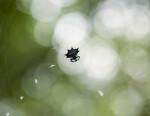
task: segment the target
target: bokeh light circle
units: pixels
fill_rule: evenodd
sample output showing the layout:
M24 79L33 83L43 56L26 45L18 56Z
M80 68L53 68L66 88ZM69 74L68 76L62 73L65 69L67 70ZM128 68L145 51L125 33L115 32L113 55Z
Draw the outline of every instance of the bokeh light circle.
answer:
M61 9L54 4L49 0L33 0L32 4L31 5L31 13L33 17L39 21L46 22L52 21L56 19L56 18L59 14L61 10Z
M56 5L56 6L61 7L66 7L70 6L76 2L78 0L52 0L50 1Z
M85 63L84 61L85 65L84 63L86 69L87 75L88 77L92 77L94 79L102 81L107 81L111 79L116 74L117 70L117 55L116 51L112 48L106 45L107 46L103 45L105 46L101 45L103 46L99 45L101 46L95 46L92 48L91 49L88 54L86 58L85 59Z
M16 116L14 115L18 113L15 113L15 111L13 107L11 107L9 102L0 101L0 115L3 116L7 116L9 114L11 116Z
M135 4L131 4L130 1L115 0L111 1L110 0L104 2L97 7L95 15L93 19L93 22L95 30L99 36L102 36L108 38L112 38L124 36L129 40L138 40L147 37L150 33L150 21L149 8L139 4L135 2Z
M50 90L49 92L52 81L52 76L49 69L49 65L48 65L44 63L40 64L35 70L33 69L28 70L24 76L22 80L22 87L24 91L27 95L31 97L40 99L42 98L50 92Z
M69 45L70 46L74 46L75 44L79 44L81 42L85 39L86 39L88 32L88 28L87 21L81 13L75 12L76 13L72 13L66 14L57 22L54 33L53 41L56 43L61 47Z
M120 116L120 115L123 116L128 116L135 115L141 110L139 110L141 106L141 99L134 95L134 96L130 94L130 92L126 90L120 92L119 93L116 97L114 101L113 100L112 108L115 114L115 115Z
M123 59L122 57L123 61L123 70L128 74L135 80L142 82L146 80L147 78L148 80L148 75L150 74L149 72L150 66L149 53L145 50L141 48L125 48L122 53L123 57L122 55Z

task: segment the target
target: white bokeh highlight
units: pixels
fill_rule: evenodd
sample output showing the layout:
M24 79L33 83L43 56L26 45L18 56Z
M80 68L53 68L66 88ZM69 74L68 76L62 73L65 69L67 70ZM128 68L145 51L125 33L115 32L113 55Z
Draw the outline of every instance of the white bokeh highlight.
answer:
M120 0L108 0L102 3L97 7L95 15L93 19L93 22L95 30L99 36L102 36L108 38L113 38L117 37L124 36L129 40L138 40L144 38L148 35L150 34L150 20L149 10L148 6L141 4L139 4L134 1L124 0L126 1ZM146 0L144 0L143 3L146 3Z
M100 90L98 90L99 95L102 97L104 96L104 93Z
M36 79L34 80L37 85L38 81L38 80Z
M84 65L86 69L87 75L88 77L98 80L103 81L107 81L111 79L116 74L117 70L117 54L114 49L106 45L107 46L103 46L104 45L100 46L93 46L89 52L85 60L85 64Z
M31 13L33 17L39 21L46 22L54 21L57 17L59 14L61 10L61 9L51 2L51 0L33 0L32 4L31 5Z
M90 43L84 43L80 48L79 46L79 51L80 51L78 55L80 56L80 60L74 63L71 62L70 59L65 57L64 54L67 53L67 49L64 49L60 50L58 57L58 63L60 67L65 73L74 75L75 74L79 75L81 77L81 81L83 82L87 82L89 84L95 82L109 82L117 74L118 70L118 57L117 53L114 48L106 44L98 44L98 42L94 45L90 45Z
M24 96L20 96L20 100L23 100L24 98Z
M56 66L57 65L50 65L50 68L52 68Z
M8 112L7 111L6 116L9 116L11 114Z
M14 115L18 113L14 111L16 110L11 106L13 105L9 105L12 103L10 103L5 100L4 101L0 101L0 115L3 116L16 116Z
M149 53L145 50L141 48L134 48L130 49L124 49L124 52L121 53L124 54L122 60L123 58L123 70L135 80L142 82L147 80L148 78L150 66ZM128 51L127 53L125 52Z
M87 38L88 30L88 26L87 21L83 15L80 13L76 12L74 13L70 13L65 15L61 18L60 19L57 23L55 29L53 39L53 44L55 48L57 44L58 45L61 47L68 46L70 46L70 47L80 43Z
M67 7L72 5L78 0L52 0L50 1L56 5L56 6L61 7Z
M145 7L139 6L135 6L135 8L129 11L132 13L132 21L126 28L125 35L128 39L129 40L138 40L144 38L150 34L150 17L149 12Z
M111 8L105 8L107 9L102 9L99 13L99 15L98 13L100 19L102 22L107 28L114 29L120 28L126 25L128 22L130 18L130 13L127 11L121 11L118 9L119 10Z

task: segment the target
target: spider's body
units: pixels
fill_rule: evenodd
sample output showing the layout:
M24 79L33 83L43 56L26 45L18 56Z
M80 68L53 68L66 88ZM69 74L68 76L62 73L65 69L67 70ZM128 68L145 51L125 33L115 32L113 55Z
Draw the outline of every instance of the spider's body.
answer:
M78 52L79 52L79 48L76 49L72 48L69 50L68 51L66 55L65 53L65 55L68 59L69 57L71 62L75 62L79 60L80 58L80 56L77 56Z

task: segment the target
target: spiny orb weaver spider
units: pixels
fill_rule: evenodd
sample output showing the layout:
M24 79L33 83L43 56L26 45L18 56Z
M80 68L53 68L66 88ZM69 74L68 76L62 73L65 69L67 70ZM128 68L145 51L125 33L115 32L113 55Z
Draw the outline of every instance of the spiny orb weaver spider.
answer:
M80 58L80 56L77 56L78 52L79 52L79 48L75 49L71 47L70 51L69 49L67 53L68 54L63 54L67 57L65 58L70 58L71 63L72 62L75 62L79 60Z

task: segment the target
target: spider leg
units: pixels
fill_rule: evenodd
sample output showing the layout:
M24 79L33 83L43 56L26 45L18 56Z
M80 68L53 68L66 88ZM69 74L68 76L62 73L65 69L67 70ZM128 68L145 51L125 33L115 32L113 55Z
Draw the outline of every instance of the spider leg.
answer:
M74 62L74 59L72 58L69 60L72 62Z
M80 58L80 56L77 56L76 58L77 62Z
M76 56L70 59L70 61L74 63L75 62L77 62L80 58L80 56Z

